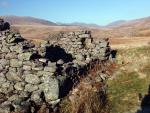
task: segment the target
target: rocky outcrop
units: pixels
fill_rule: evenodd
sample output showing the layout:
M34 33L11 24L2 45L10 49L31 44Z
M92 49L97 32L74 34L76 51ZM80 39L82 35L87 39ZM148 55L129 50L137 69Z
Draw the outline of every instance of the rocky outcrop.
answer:
M109 43L107 39L103 39L98 41L94 41L89 31L79 31L60 34L62 36L55 41L43 41L38 45L34 45L32 42L21 37L19 33L12 32L11 30L7 30L2 32L0 39L0 97L1 95L0 104L0 112L2 109L3 113L7 113L9 110L13 110L18 111L25 109L25 106L28 106L32 100L39 105L43 102L56 105L62 97L66 96L72 88L74 86L78 83L80 77L87 74L91 63L98 60L103 62L109 60L110 50ZM106 76L103 72L99 74L99 81L103 81ZM10 105L12 109L10 109Z

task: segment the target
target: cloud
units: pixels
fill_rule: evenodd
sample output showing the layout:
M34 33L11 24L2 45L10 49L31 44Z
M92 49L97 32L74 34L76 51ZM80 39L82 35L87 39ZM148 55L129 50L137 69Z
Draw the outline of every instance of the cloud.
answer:
M0 1L0 7L6 8L10 6L10 3L8 1L4 0L2 1Z

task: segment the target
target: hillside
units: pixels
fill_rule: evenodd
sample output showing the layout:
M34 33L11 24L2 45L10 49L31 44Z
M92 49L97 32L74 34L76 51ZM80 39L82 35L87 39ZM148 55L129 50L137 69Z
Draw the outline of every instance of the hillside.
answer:
M110 23L109 24L105 26L101 26L96 24L84 23L79 22L69 23L56 23L46 20L32 17L26 16L0 16L1 17L5 19L5 20L9 22L13 25L32 25L36 24L43 25L47 25L54 26L52 25L67 26L77 26L91 28L91 27L94 28L126 28L124 27L129 28L136 28L134 27L141 28L145 28L150 27L150 17L141 18L141 19L130 20L128 21L124 20L120 20Z
M77 26L89 28L101 28L103 27L97 24L84 23L78 22L73 22L75 23L66 24L72 26Z
M146 18L142 18L129 21L126 21L119 25L118 27L150 27L150 17L144 17Z
M56 23L49 21L45 20L32 17L24 16L25 17L15 16L0 16L3 18L11 24L14 25L49 25L53 26L54 25L58 25Z
M119 20L108 24L108 25L105 26L107 27L114 27L119 26L125 23L127 21L123 20Z

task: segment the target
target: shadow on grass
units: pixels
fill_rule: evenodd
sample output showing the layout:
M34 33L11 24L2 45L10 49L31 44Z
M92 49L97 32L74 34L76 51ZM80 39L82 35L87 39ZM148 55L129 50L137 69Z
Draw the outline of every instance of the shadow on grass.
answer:
M150 113L150 84L148 90L148 94L146 94L142 100L141 105L141 109L136 112L137 113Z

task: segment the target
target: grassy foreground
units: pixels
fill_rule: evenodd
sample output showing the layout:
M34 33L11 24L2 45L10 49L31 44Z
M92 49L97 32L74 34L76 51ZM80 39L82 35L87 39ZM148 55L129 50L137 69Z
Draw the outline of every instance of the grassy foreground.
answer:
M111 106L111 113L136 113L137 111L140 107L141 101L139 101L139 96L140 92L143 96L147 93L150 82L150 46L148 46L146 47L135 48L129 49L123 49L118 51L117 63L123 65L119 69L118 68L114 74L114 78L108 81L108 90L109 98Z

